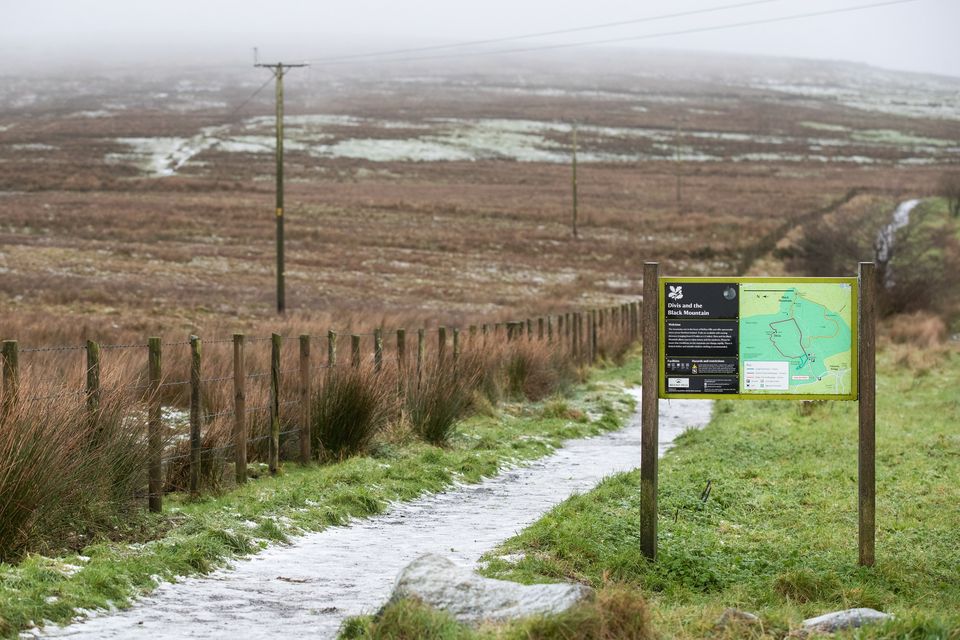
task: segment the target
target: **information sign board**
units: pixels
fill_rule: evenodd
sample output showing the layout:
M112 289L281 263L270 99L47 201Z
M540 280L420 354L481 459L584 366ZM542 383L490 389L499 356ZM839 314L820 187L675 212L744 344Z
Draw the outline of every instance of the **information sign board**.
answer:
M681 278L663 277L659 279L659 395L663 398L723 398L822 399L857 400L857 319L858 287L856 278Z

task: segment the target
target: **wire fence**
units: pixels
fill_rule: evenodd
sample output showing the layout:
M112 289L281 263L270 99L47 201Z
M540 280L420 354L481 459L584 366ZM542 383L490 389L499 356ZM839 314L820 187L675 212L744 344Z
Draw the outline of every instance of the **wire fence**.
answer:
M584 364L598 358L598 340L606 334L634 340L639 336L639 302L616 307L504 322L457 327L438 325L410 330L403 327L356 331L349 327L318 336L233 336L204 340L194 335L183 341L148 340L122 343L20 347L15 340L3 340L0 358L2 381L0 388L0 422L18 406L24 411L68 410L89 411L92 417L81 424L95 425L101 406L121 400L129 404L130 428L145 429L150 448L149 489L136 497L149 497L151 509L160 510L166 477L176 470L181 478L193 460L210 461L212 456L236 464L238 482L245 480L238 471L246 467L248 446L256 459L263 460L262 442L273 440L266 455L271 470L276 469L283 454L307 463L311 457L309 443L301 442L295 453L289 447L309 426L311 396L304 391L322 389L333 371L362 367L374 372L392 369L400 380L415 368L418 373L427 363L460 358L465 353L522 340L543 342ZM190 492L199 493L198 474L188 469ZM131 353L130 357L101 359L102 352ZM204 351L201 346L228 344L235 348Z

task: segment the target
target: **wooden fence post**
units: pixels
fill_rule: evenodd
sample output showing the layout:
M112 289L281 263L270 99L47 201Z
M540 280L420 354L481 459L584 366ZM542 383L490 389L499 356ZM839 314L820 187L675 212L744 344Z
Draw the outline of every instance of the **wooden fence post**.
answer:
M438 326L438 361L442 362L445 357L447 343L446 326Z
M282 336L275 333L271 335L271 370L270 403L270 427L268 468L272 476L279 472L280 401L281 379L281 356Z
M553 330L554 332L553 323L553 319L552 315L548 315L546 319L547 329L547 336L548 342L553 343Z
M420 389L422 381L422 375L425 352L425 328L418 328L418 338L416 362L417 387L418 393Z
M453 358L455 365L459 362L461 350L460 337L460 328L454 327L452 331L453 347Z
M407 370L407 358L405 341L406 329L397 329L396 333L398 389L402 393L404 388Z
M148 341L148 383L149 397L148 420L148 507L151 512L158 513L162 511L162 496L163 490L162 467L162 434L160 389L161 379L161 356L162 348L161 337L151 337Z
M328 373L332 373L332 371L337 365L337 333L332 330L328 330L328 355L327 357Z
M578 350L582 360L586 359L589 360L589 342L588 338L589 334L588 330L589 326L588 315L584 312L577 312L578 322Z
M96 342L91 340L87 340L86 345L86 404L92 418L100 408L101 392L100 378L101 366L101 352L100 345Z
M301 422L300 433L300 463L306 465L310 463L311 457L311 378L310 364L311 340L309 335L303 333L299 338L300 351L299 356Z
M189 339L191 354L190 385L191 392L190 401L190 469L189 488L191 496L195 497L199 496L200 490L201 468L201 451L202 447L201 430L201 383L202 347L200 338L192 334Z
M591 329L590 334L591 348L590 346L591 358L591 362L597 362L599 354L598 347L598 316L602 317L602 314L595 309L590 311L590 325Z
M374 329L374 363L375 371L379 372L382 370L383 362L383 342L382 329L378 327Z
M476 340L478 332L478 328L477 325L469 325L469 348L475 350L477 345L476 344Z
M861 262L859 266L859 314L858 425L858 531L859 565L872 567L875 563L875 504L876 500L875 471L876 444L875 437L876 403L876 381L875 358L877 286L875 263Z
M571 321L572 327L568 325L568 329L570 329L570 351L572 358L576 360L579 356L579 348L578 313L573 313L571 316Z
M531 341L533 338L533 321L529 317L526 321L526 336L528 341Z
M543 317L538 317L537 322L537 338L540 342L544 339L545 333L545 323Z
M641 447L640 473L641 483L640 543L643 556L655 561L657 551L658 481L658 428L659 424L658 397L659 371L658 367L659 351L658 315L659 265L654 262L646 262L644 268L644 325L642 351Z
M18 404L19 388L19 351L18 342L14 340L5 340L2 346L3 372L3 413L6 414L13 410Z
M359 367L361 363L361 336L354 334L351 337L351 356L352 360L351 365L355 368Z
M245 382L246 378L245 357L245 336L241 334L233 334L234 398L234 423L233 434L235 453L235 477L237 485L243 485L247 479L247 440Z
M484 347L487 345L489 328L487 323L484 323L481 328L482 338L482 343Z
M557 314L557 335L558 341L562 346L565 342L565 319L564 314Z

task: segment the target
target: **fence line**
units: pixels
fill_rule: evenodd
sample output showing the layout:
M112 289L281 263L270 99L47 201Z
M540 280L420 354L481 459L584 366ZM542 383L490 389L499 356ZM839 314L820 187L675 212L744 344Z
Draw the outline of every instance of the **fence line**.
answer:
M195 335L184 341L164 342L154 336L145 343L66 345L20 348L16 340L3 340L0 361L2 368L0 420L21 404L85 396L88 410L97 413L104 392L126 391L145 392L138 400L147 407L148 491L149 510L162 511L164 465L189 458L189 491L197 496L201 488L201 466L204 456L233 450L237 485L247 481L248 445L269 441L267 461L271 474L279 471L281 437L299 433L299 462L306 464L311 460L310 425L311 397L315 388L323 387L325 377L338 368L368 366L380 373L388 364L397 375L398 391L402 391L408 376L414 376L419 392L428 352L441 361L451 357L457 363L467 351L532 342L543 343L583 365L600 359L605 342L610 336L632 342L640 336L639 301L613 306L506 321L469 325L465 328L443 325L415 329L416 343L408 345L407 329L378 327L368 332L328 330L325 336L299 335L299 349L290 344L284 352L285 335L249 336L242 334L206 341ZM62 388L47 395L22 397L20 354L86 351L85 388L75 390ZM189 396L189 452L171 457L163 455L163 391L175 388L185 389ZM146 382L102 387L101 350L146 350ZM203 345L233 344L232 371L228 374L203 377ZM165 380L161 364L164 347L190 346L189 379ZM203 447L204 430L212 421L233 416L234 421L229 445ZM204 404L204 387L233 380L232 406L212 411ZM270 342L270 369L246 372L245 345L260 342ZM269 380L258 388L269 393L269 403L247 407L247 381ZM249 432L251 419L259 422L261 413L267 414L269 433L252 438ZM327 348L313 354L311 348L314 340ZM296 366L280 366L296 356ZM344 359L337 357L343 348L347 350ZM339 338L350 338L345 346Z

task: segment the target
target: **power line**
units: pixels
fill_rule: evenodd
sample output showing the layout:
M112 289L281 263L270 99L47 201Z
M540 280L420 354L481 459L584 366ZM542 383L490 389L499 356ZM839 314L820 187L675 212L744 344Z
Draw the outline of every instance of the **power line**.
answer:
M605 39L592 40L496 50L394 58L385 57L384 60L390 62L405 62L462 57L471 57L532 52L642 40L723 30L728 29L769 24L857 11L916 2L921 0L889 0L884 2L877 2L834 9L794 14L769 18L735 22L709 26ZM321 64L348 64L350 60L332 60Z
M312 60L308 62L319 63L335 62L375 57L389 56L472 46L488 45L504 42L565 34L637 24L690 16L777 2L781 2L785 0L750 0L750 1L699 9L591 25L539 32L452 43L365 53L334 56Z
M275 79L272 77L268 77L267 80L239 105L231 111L225 119L230 120L244 107L248 104L265 88Z

